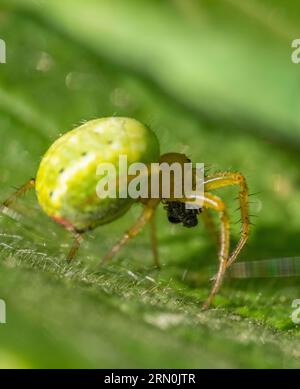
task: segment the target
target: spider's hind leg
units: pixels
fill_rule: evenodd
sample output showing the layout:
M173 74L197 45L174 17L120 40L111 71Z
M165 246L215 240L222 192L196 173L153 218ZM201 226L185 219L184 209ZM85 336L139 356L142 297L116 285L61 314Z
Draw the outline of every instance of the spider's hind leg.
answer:
M74 230L69 231L71 232L74 238L74 240L70 250L67 256L67 261L70 262L75 258L80 247L83 237L82 238L83 233L80 233Z
M10 208L16 200L24 194L29 190L34 188L35 186L35 179L31 178L33 179L31 179L23 185L14 193L6 200L0 205L0 210L1 212L5 212L5 210Z

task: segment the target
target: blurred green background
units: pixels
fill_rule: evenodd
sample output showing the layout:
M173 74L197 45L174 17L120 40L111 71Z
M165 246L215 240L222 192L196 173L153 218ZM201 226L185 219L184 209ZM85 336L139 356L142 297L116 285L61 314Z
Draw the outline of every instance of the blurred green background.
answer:
M0 38L6 41L7 63L0 65L0 179L2 200L35 173L42 155L59 135L92 118L116 115L134 117L151 126L159 137L162 152L174 151L187 153L195 161L205 163L211 171L240 170L247 177L251 194L252 233L248 244L239 259L244 261L300 255L300 66L291 62L291 41L300 37L300 5L298 1L186 0L0 0ZM40 368L87 367L171 367L175 368L222 367L272 368L277 367L300 367L300 329L290 318L292 301L300 297L299 279L233 280L226 281L211 310L203 312L200 307L210 288L211 267L217 264L216 247L203 227L188 229L168 224L164 210L159 210L159 240L162 271L153 268L147 229L120 254L113 263L102 268L98 266L100 258L140 212L138 205L122 218L87 235L77 260L71 265L66 265L65 256L71 243L70 237L40 211L31 192L14 207L24 216L20 222L0 214L0 297L7 303L7 324L0 324L0 367ZM236 189L220 191L230 210L235 242L239 232Z

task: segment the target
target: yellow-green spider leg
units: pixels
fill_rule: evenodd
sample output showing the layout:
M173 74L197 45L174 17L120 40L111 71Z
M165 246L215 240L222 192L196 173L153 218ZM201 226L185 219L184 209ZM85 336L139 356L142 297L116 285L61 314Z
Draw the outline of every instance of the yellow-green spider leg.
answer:
M199 202L199 205L204 208L214 210L218 213L221 225L220 235L219 258L219 266L217 274L214 279L214 283L209 295L207 299L203 305L203 309L207 309L212 302L214 297L218 292L221 286L222 282L227 266L228 259L229 255L230 241L230 226L229 217L227 212L225 203L218 197L209 193L205 192L203 196L198 197L193 203Z
M218 247L219 245L219 236L214 220L210 211L208 208L204 208L201 216L203 219L204 225L210 236L213 241Z
M205 178L205 191L210 191L210 190L233 185L239 185L240 188L239 193L239 197L241 213L241 220L242 224L241 235L238 243L236 247L231 254L228 261L227 266L228 267L234 262L244 246L249 236L250 230L250 225L248 205L248 190L246 181L244 177L241 173L223 172Z
M35 188L35 179L31 179L23 185L5 201L3 203L1 207L1 211L2 211L6 208L10 208L16 201L17 199L23 195L28 191ZM79 233L75 231L68 228L65 228L70 232L71 232L74 237L74 241L70 251L67 257L67 260L70 261L76 256L82 240L82 234Z
M80 247L81 243L83 239L82 235L84 234L71 230L68 229L72 234L74 238L73 243L67 257L67 261L70 262L75 258Z
M159 200L149 200L145 205L142 214L132 226L123 236L111 249L102 259L102 263L107 262L113 258L121 249L125 245L132 239L140 233L140 232L147 223L150 222L153 217L158 204L159 204Z
M23 185L14 193L5 201L3 203L1 207L1 211L6 208L10 208L17 199L23 195L29 190L35 188L35 179L31 179Z
M154 261L155 267L160 268L159 256L158 251L157 230L156 226L155 213L155 212L154 212L152 217L150 220L150 225L151 241L151 245Z

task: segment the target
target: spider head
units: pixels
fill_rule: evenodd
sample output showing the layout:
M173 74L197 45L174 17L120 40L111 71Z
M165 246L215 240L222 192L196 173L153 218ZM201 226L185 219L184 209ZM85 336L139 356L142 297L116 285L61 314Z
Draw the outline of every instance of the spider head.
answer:
M186 163L190 163L191 161L185 154L177 153L168 153L161 155L159 162L161 163L165 163L164 162L170 165L174 163L178 163L182 165L183 165Z

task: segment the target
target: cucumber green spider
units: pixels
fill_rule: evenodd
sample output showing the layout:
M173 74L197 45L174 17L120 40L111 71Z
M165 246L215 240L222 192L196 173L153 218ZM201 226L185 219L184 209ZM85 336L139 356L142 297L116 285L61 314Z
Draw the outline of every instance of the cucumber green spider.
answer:
M117 163L118 155L126 154L129 162L142 162L146 164L154 162L171 164L175 162L182 164L190 161L184 154L176 153L171 153L160 155L158 139L154 133L147 127L134 119L121 117L112 117L92 120L68 132L53 143L41 161L36 178L30 180L24 185L11 197L3 203L3 207L10 207L15 200L31 188L35 188L38 201L42 209L54 220L62 225L74 235L74 242L68 256L69 261L74 258L78 250L84 233L99 226L116 220L128 210L134 202L140 202L143 206L142 214L134 224L104 257L104 261L111 260L128 241L136 236L148 222L151 226L151 239L155 265L159 267L156 231L154 217L158 205L162 202L167 212L168 219L172 223L181 223L188 228L196 225L198 217L202 212L209 226L209 209L218 212L221 226L220 233L219 268L212 289L203 307L208 308L221 285L226 270L237 258L248 238L249 234L248 191L246 181L242 174L235 172L224 172L204 177L204 192L201 198L194 199L196 205L201 199L201 207L197 210L186 209L184 205L187 199L178 199L173 196L169 198L142 198L135 200L128 198L105 199L97 197L95 189L97 184L96 167L100 164L106 162ZM241 210L242 229L240 239L234 250L230 254L230 223L225 202L209 191L236 184L239 188L239 198Z

